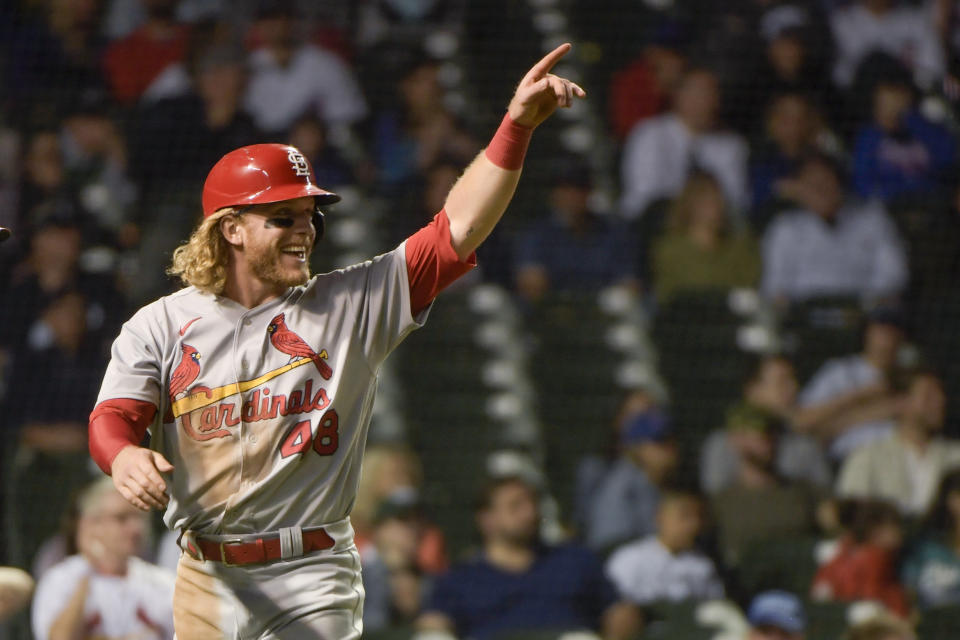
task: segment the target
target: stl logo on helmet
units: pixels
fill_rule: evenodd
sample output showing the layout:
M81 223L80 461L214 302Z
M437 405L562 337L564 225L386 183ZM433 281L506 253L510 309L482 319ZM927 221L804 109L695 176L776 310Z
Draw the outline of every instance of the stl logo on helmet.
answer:
M302 154L294 149L288 151L287 157L295 173L295 175L310 178L310 170L308 162Z

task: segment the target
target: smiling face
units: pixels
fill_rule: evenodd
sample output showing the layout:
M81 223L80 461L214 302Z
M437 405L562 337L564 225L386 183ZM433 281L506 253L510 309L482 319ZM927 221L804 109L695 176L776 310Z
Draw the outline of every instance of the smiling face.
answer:
M245 210L232 221L225 222L224 235L235 249L234 257L240 267L240 272L272 288L283 290L288 287L305 284L310 276L308 259L317 233L311 222L315 206L313 197L302 197L279 202L254 206Z

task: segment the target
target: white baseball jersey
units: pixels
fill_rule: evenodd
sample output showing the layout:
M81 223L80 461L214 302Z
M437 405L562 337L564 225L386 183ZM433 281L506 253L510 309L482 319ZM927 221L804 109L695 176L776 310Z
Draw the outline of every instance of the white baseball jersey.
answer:
M83 609L84 637L100 640L168 640L173 637L173 599L175 576L171 572L133 557L128 562L127 576L112 576L95 573L85 557L77 555L68 558L48 570L38 584L32 607L32 629L37 640L48 640L52 628L80 587L84 577L89 579L87 595Z
M313 277L305 286L291 288L287 294L250 310L225 297L208 294L190 287L143 307L124 326L115 343L97 403L124 398L154 403L159 409L151 427L151 447L164 455L175 467L168 480L170 499L164 518L168 528L234 534L267 532L293 526L318 526L344 519L353 506L374 397L378 367L402 339L425 320L426 310L412 317L404 242L394 250L359 265Z

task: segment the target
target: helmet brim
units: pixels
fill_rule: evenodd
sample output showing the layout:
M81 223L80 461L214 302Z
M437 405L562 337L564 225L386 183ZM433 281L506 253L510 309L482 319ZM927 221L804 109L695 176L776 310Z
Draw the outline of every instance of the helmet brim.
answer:
M300 185L286 185L270 187L238 199L229 199L229 204L220 205L217 210L228 206L237 207L242 207L259 204L267 204L304 197L315 197L318 206L325 206L341 201L341 196L313 185ZM210 215L213 211L205 211L205 215Z

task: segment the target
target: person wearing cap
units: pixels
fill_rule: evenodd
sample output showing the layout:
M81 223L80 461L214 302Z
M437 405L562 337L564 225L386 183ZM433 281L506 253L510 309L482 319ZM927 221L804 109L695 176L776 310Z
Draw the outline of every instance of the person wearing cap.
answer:
M828 487L832 482L832 474L825 455L815 440L794 430L792 424L799 412L796 405L797 381L792 361L781 355L767 355L756 358L749 370L743 386L743 399L728 412L724 426L708 436L701 449L700 481L702 490L708 494L715 494L736 483L742 456L751 456L757 447L764 449L771 448L777 474L786 479L806 482L813 486Z
M633 605L620 600L613 585L604 575L602 563L588 550L576 544L548 544L540 539L539 491L529 480L519 475L507 475L488 480L480 491L475 510L477 528L482 540L480 551L439 577L417 625L419 630L455 633L456 637L483 640L505 637L512 633L540 631L595 631L608 640L632 638L639 628L639 613Z
M669 418L659 409L652 408L635 414L627 418L621 431L621 455L598 486L588 504L588 517L583 534L584 540L589 547L598 551L608 550L618 544L653 534L656 526L656 515L662 487L666 485L677 465L678 455Z
M756 595L751 602L747 614L747 618L751 627L746 640L804 640L804 634L806 627L806 616L802 602L796 595L788 592L776 590L769 590Z
M799 480L781 476L778 470L774 435L783 428L781 419L768 411L748 405L741 405L731 410L727 420L728 432L736 447L738 464L731 480L726 487L710 497L720 550L727 565L732 567L738 565L756 544L779 538L804 535L813 531L817 506L824 491Z
M663 19L653 24L650 28L639 55L625 66L612 74L609 90L609 124L616 139L622 141L636 124L646 119L660 114L668 105L669 92L687 65L687 49L689 45L689 36L677 20Z
M549 197L549 214L536 221L518 240L515 261L516 286L519 293L529 301L537 301L549 291L595 291L607 285L630 282L634 276L633 260L623 230L591 210L589 199L592 188L589 166L579 158L564 157L557 160Z
M664 492L657 509L657 533L619 547L610 556L605 564L606 572L624 598L639 605L665 601L679 602L683 601L716 599L724 597L724 586L711 559L696 548L696 540L703 528L703 502L697 494L683 489L669 489Z
M798 431L812 435L824 444L832 461L841 462L857 448L892 433L903 396L892 386L902 368L898 364L898 356L906 338L906 318L904 312L897 307L881 306L870 310L864 322L862 348L859 353L830 359L817 370L800 392L798 400L799 408L792 423Z
M875 440L859 448L846 459L838 478L836 490L841 496L884 499L894 502L906 516L922 516L931 506L941 479L949 471L960 466L960 441L944 438L941 433L945 423L946 399L942 381L937 372L928 368L918 368L908 374L905 386L905 395L893 432L886 437Z
M753 75L750 83L740 90L750 92L740 98L744 104L736 124L751 130L762 114L761 110L768 106L772 97L786 93L803 95L821 110L826 112L827 120L833 121L838 113L837 103L841 101L831 83L823 80L829 73L829 53L833 48L825 13L810 2L788 1L768 4L758 18L756 29L760 49L756 67L749 70Z
M311 277L309 257L325 228L323 209L341 198L317 185L309 160L295 147L274 143L245 145L226 154L208 170L201 199L203 218L174 255L169 272L186 286L141 308L120 330L88 425L91 457L130 503L143 510L162 509L167 527L178 530L181 550L173 609L177 636L197 640L229 637L358 639L362 634L363 586L350 515L355 499L381 364L412 331L424 324L435 296L475 265L475 251L499 221L516 190L532 130L559 109L587 95L577 84L549 72L572 47L567 42L547 54L521 79L496 135L464 172L431 222L392 250L359 264Z

